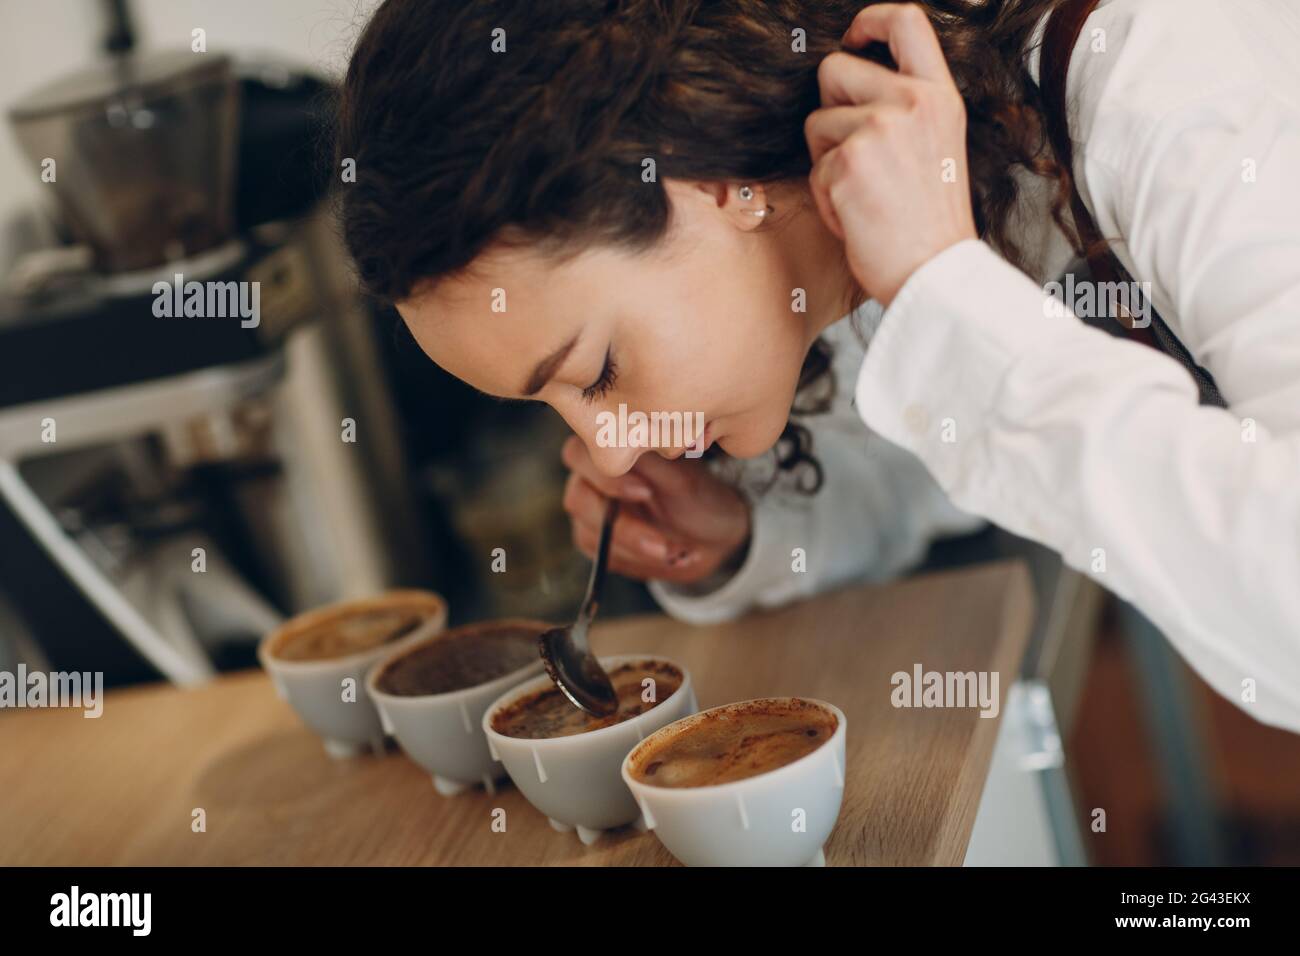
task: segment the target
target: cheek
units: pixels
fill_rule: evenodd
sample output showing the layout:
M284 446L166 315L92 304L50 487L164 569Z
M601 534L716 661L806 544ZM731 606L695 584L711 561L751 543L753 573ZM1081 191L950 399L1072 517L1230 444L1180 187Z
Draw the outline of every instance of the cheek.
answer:
M802 342L801 323L792 311L789 292L776 285L772 276L753 269L732 270L721 269L709 279L697 285L698 293L687 300L690 306L679 311L680 320L673 323L679 339L688 345L676 349L699 358L711 368L713 377L729 382L728 393L751 393L761 382L788 377L788 365L801 362Z
M730 322L732 339L726 363L719 362L715 374L727 383L732 413L722 425L725 451L739 458L751 458L767 453L778 439L788 420L806 350L806 343L799 316L792 311L790 293L767 288L744 295L746 307L733 315Z
M730 340L726 348L726 374L733 393L748 400L746 404L766 407L771 415L771 404L788 408L803 360L805 345L800 325L787 302L770 297L750 296L746 306L735 313L730 324Z
M657 320L640 327L644 333L629 351L624 390L610 401L626 401L632 409L699 411L720 424L728 451L747 458L767 451L783 429L803 359L804 345L800 321L791 310L789 293L773 286L772 277L739 264L737 271L677 273L677 283L660 287L676 292L662 307Z

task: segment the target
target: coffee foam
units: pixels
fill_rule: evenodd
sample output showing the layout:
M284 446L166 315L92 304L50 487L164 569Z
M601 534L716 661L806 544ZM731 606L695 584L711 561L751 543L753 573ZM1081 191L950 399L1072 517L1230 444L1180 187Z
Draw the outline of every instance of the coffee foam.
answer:
M775 770L810 754L832 738L839 724L835 714L819 705L796 697L743 702L696 715L648 740L634 754L628 771L638 782L659 787L678 788L709 786L742 780Z
M577 708L556 686L529 693L505 705L492 715L491 726L494 731L508 737L527 739L544 739L577 735L605 728L633 718L652 709L678 691L685 680L683 672L677 667L664 661L643 660L628 662L617 666L608 673L619 700L619 707L615 714L605 717L595 717ZM643 700L643 681L648 678L654 680L654 701Z
M407 636L443 611L445 606L440 598L429 592L396 592L372 599L323 608L301 614L284 625L268 643L268 654L280 661L307 662L339 659L395 642Z

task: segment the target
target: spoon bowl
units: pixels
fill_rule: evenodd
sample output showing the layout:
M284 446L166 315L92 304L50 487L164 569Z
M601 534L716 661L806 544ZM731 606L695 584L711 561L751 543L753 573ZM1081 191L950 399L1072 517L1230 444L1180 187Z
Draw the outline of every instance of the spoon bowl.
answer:
M588 639L588 630L598 610L606 572L613 525L619 509L619 501L610 500L603 520L601 535L586 594L577 619L572 626L552 628L539 637L539 650L548 675L571 702L580 709L595 716L608 716L618 709L617 695L607 674L591 651Z
M608 676L587 647L580 647L574 639L571 627L556 627L542 634L539 641L542 658L548 674L558 687L575 706L595 716L606 716L615 712L618 706L617 695Z

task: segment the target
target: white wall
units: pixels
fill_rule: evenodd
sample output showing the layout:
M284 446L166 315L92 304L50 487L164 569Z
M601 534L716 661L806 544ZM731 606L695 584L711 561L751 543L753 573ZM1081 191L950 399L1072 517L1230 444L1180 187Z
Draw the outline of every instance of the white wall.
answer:
M367 17L380 0L132 0L139 49L190 48L191 31L199 26L207 32L208 50L238 53L274 53L338 76L345 68L348 54ZM0 221L7 219L19 207L41 198L38 171L27 163L10 131L7 115L10 105L34 88L90 62L98 53L97 45L102 31L101 8L97 0L0 0L0 109L6 116L0 124Z

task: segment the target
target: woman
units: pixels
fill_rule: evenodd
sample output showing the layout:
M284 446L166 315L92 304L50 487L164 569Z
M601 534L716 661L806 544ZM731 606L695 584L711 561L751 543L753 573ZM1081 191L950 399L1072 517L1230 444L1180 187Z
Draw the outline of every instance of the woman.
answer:
M590 553L609 496L639 504L617 522L614 569L651 580L669 610L704 619L822 587L872 563L883 509L857 504L890 475L862 433L845 429L846 396L867 428L919 457L958 506L1043 543L1144 610L1212 686L1264 722L1300 730L1300 186L1300 13L1284 0L1146 0L875 3L660 0L440 3L388 0L362 35L340 103L339 156L357 166L341 197L345 235L368 289L395 303L418 343L437 364L490 395L548 402L576 433L563 452L573 474L567 498L579 546ZM707 427L691 454L715 444L739 460L777 449L785 471L813 475L804 501L742 495L680 447L647 449L600 440L617 409L700 414ZM1151 304L1183 361L1088 327L1044 292L1076 253L1129 272L1147 295L1128 300L1131 325L1144 325ZM823 332L843 347L847 314L873 334L861 366L839 375L829 417L790 424L791 405L829 371ZM960 521L925 503L925 534Z

